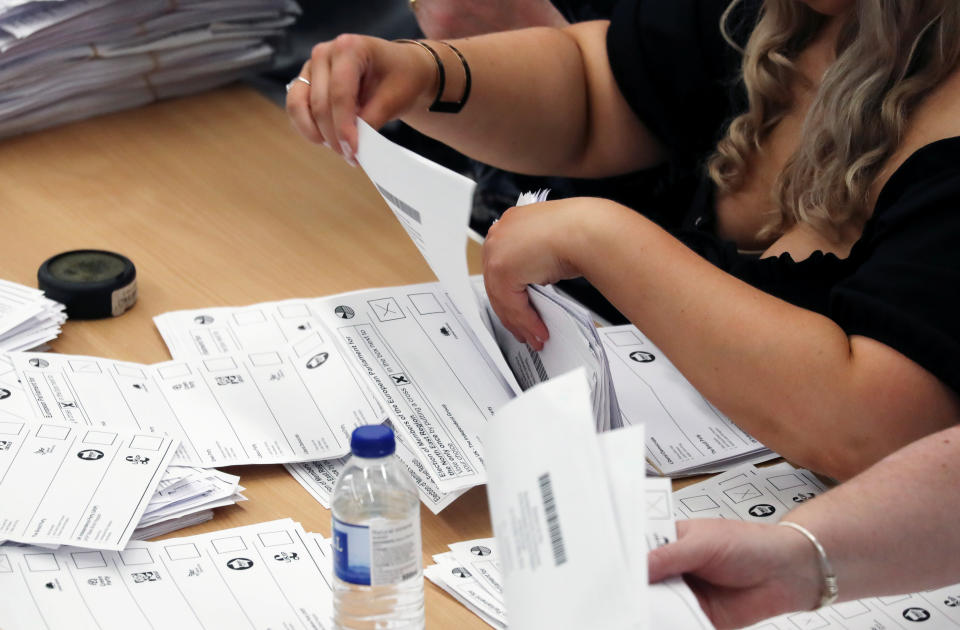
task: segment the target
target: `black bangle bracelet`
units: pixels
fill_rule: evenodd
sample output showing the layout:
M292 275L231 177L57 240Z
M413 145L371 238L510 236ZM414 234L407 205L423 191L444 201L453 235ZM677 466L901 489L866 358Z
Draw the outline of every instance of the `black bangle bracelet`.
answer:
M429 112L448 113L454 114L460 112L467 101L471 88L471 73L465 58L459 50L447 42L441 42L453 50L458 57L464 69L465 75L465 82L463 94L459 101L441 101L445 89L446 79L446 73L444 65L435 49L422 41L409 39L397 39L395 43L415 44L427 50L434 59L438 72L438 88L434 101L428 108Z
M444 111L448 113L458 113L464 106L469 98L472 82L470 68L463 54L458 49L448 42L440 41L445 45L451 49L456 54L462 65L465 75L465 82L463 92L460 100L456 103L446 102L438 102L434 105L442 105L451 108L442 110L438 109L437 111Z

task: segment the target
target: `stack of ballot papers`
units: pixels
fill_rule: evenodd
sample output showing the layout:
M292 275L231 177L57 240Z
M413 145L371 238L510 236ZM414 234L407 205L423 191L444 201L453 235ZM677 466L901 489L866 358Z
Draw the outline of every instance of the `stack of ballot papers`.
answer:
M673 495L676 519L701 518L723 518L755 522L776 523L794 507L824 492L825 486L809 471L795 469L786 462L763 468L744 466L680 490ZM796 612L769 619L752 626L750 630L796 630L800 629L839 630L923 627L928 630L945 630L960 627L960 584L918 593L879 597L839 603L813 612Z
M599 334L605 349L625 426L643 424L646 428L646 452L649 473L673 478L708 473L721 472L744 463L758 463L778 456L737 426L699 394L667 357L635 325L600 327Z
M299 524L287 519L156 542L132 542L119 551L97 551L66 548L54 551L38 547L0 547L0 628L12 630L97 628L103 630L127 630L143 628L194 630L221 628L282 628L290 630L312 630L332 627L332 561L329 539L305 532Z
M0 279L0 351L14 351L36 349L53 340L60 334L62 325L67 318L64 305L45 297L43 292L37 289ZM4 395L1 388L0 396Z
M6 0L0 3L0 83L5 87L0 97L0 137L7 136L214 87L231 81L269 65L273 52L267 38L280 36L301 11L294 0L156 0L137 2L118 0Z
M0 424L0 539L36 545L67 545L96 549L119 550L124 548L133 535L157 490L177 447L177 441L168 437L134 431L112 430L60 424L2 420Z
M216 470L191 467L171 466L167 469L145 511L132 535L132 539L145 540L213 519L213 509L234 504L247 499L241 494L244 489L239 483L239 477Z
M692 593L680 578L649 587L647 577L647 550L676 539L668 479L646 479L644 460L636 455L644 444L644 427L639 425L598 434L592 428L589 384L582 368L534 387L503 407L483 435L488 461L488 494L495 539L454 544L449 553L435 556L436 565L427 568L424 575L462 601L493 626L523 630L539 628L558 630L589 628L646 630L712 628Z

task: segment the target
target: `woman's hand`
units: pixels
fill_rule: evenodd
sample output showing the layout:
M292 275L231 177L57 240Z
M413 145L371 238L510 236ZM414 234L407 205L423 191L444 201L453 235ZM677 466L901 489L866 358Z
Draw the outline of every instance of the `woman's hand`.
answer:
M310 141L327 145L353 164L357 145L356 115L375 128L403 115L422 100L425 109L436 90L437 71L435 64L427 52L415 45L390 42L377 38L348 34L315 46L310 59L304 65L299 76L309 81L309 85L303 81L293 80L287 94L286 109L295 128Z
M484 282L491 305L503 324L519 341L527 343L536 350L541 350L550 333L528 299L527 290L528 284L547 284L581 275L574 258L589 248L584 242L585 228L589 221L604 220L602 210L607 207L623 208L607 200L588 198L574 198L533 204L509 209L489 230L483 248Z
M772 525L713 519L678 521L678 541L655 550L649 554L649 577L651 584L683 573L705 612L718 629L739 628L776 615L799 610L811 610L819 601L822 585L822 578L814 548L801 534L789 528Z

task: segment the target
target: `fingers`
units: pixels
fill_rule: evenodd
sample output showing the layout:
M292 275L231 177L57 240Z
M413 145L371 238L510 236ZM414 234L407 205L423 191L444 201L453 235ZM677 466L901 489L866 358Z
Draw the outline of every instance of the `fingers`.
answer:
M310 97L312 85L311 62L307 61L302 68L298 76L305 78L310 81L311 85L296 78L289 84L286 99L286 110L291 123L298 132L311 142L320 143L325 143L325 139L312 117L310 105Z
M333 55L329 70L329 116L336 141L335 145L341 154L349 163L356 165L354 157L357 146L357 137L356 118L359 108L358 104L364 66L368 65L365 51L360 38L352 35L342 35L333 41Z
M330 117L329 95L331 43L325 43L314 46L310 62L311 82L312 83L308 97L309 116L313 125L324 139L323 144L337 152L336 135Z
M503 324L519 342L527 343L535 350L539 351L543 349L545 341L550 337L546 326L531 303L527 291L525 284L516 288L498 292L496 298L491 297L491 305Z
M342 35L333 41L319 44L313 48L310 60L305 64L299 76L307 78L311 84L295 80L290 86L287 96L286 108L292 123L299 133L312 142L322 143L343 156L350 164L355 164L355 155L357 142L356 117L366 55L362 37L351 35Z

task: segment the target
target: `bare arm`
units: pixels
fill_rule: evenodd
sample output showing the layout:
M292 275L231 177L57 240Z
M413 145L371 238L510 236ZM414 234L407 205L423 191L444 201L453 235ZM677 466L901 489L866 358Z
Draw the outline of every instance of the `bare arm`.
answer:
M661 146L634 115L619 92L607 61L605 39L607 22L587 22L564 29L533 28L452 41L470 64L473 84L468 103L459 114L432 113L427 110L437 91L437 70L432 56L420 47L353 35L341 36L331 42L317 45L301 76L309 77L312 86L296 81L288 92L287 109L296 128L311 141L325 142L349 159L356 148L356 114L376 128L396 117L468 155L501 168L526 173L588 177L626 173L661 161ZM449 78L444 100L457 100L462 92L463 74L455 54L437 41L430 43L442 58Z
M955 514L960 504L960 427L954 426L905 447L844 484L790 512L786 518L813 531L825 549L838 578L841 600L919 591L960 582L960 531L955 524ZM797 532L778 526L710 520L679 522L679 541L652 552L649 558L651 582L686 572L705 609L719 628L741 626L776 614L812 608L819 601L822 580L812 545Z
M495 32L538 26L547 26L561 28L569 24L557 8L548 0L415 0L414 11L418 24L425 35L432 39L460 38Z
M526 297L525 285L583 275L663 350L686 377L711 402L763 443L795 462L840 479L848 478L905 444L953 424L960 416L960 405L955 394L924 369L887 346L866 337L849 336L829 318L792 305L752 287L711 265L644 217L612 202L594 199L573 199L511 209L492 229L484 247L485 279L494 309L512 332L536 347L548 334Z

